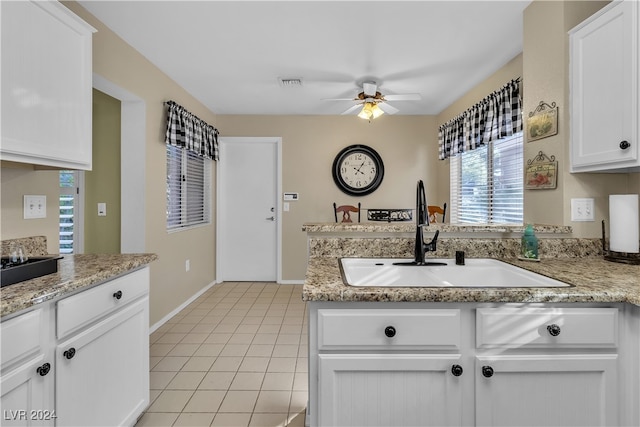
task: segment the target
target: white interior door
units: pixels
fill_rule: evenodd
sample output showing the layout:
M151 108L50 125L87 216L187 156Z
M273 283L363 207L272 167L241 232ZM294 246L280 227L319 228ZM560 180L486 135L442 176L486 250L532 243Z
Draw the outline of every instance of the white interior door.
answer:
M218 168L218 223L217 267L218 281L277 281L279 261L279 207L277 195L279 191L279 148L280 140L276 138L220 138L220 158Z

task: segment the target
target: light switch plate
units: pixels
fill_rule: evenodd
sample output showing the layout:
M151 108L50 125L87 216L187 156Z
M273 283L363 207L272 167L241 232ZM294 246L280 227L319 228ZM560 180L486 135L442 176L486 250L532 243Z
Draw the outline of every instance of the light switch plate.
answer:
M106 203L102 202L98 203L98 216L106 216Z
M579 222L582 221L595 221L594 206L594 198L571 198L571 221Z
M23 209L24 207L23 218L26 219L31 219L46 218L46 195L24 195L24 202Z

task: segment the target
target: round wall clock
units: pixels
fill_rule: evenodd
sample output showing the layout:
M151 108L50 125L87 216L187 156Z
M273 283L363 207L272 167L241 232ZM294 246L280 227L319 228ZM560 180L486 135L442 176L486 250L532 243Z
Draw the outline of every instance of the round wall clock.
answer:
M354 196L363 196L371 193L379 187L382 181L384 174L384 166L380 155L373 149L365 145L351 145L340 151L334 160L332 170L333 178L337 186L345 193Z

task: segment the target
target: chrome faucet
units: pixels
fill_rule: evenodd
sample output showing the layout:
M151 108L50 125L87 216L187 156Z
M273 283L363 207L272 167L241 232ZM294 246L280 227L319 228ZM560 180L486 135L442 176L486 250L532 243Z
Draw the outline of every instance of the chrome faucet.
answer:
M415 254L414 261L415 265L426 265L425 258L426 252L432 251L436 251L436 246L439 230L436 230L435 234L431 242L427 243L424 242L423 228L428 226L429 222L426 198L423 181L419 180L417 184L416 201L416 226L415 249Z

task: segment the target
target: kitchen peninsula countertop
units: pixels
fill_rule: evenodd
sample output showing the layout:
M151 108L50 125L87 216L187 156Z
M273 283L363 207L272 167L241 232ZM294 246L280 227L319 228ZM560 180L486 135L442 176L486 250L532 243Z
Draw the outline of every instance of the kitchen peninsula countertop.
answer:
M521 261L516 258L498 258L503 261L572 285L574 287L554 288L391 288L367 287L354 287L343 284L337 257L313 257L309 259L306 278L303 290L303 301L329 301L372 302L376 301L395 302L506 302L518 303L555 302L626 302L640 307L640 265L631 265L611 262L599 257L542 259L538 262Z
M65 255L58 262L58 272L4 287L0 293L0 316L6 316L49 300L56 299L101 283L144 266L157 259L157 254L80 254L76 255Z

